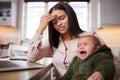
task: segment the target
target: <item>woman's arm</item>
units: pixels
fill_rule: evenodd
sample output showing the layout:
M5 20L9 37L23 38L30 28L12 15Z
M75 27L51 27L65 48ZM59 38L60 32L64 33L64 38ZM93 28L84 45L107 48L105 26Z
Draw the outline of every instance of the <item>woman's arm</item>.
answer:
M44 14L46 15L42 15L41 17L39 26L36 33L32 39L30 43L30 44L28 52L28 56L27 60L30 62L34 62L46 56L49 56L51 53L51 49L50 49L48 41L42 44L42 37L43 39L42 35L45 29L47 28L49 21L53 20L55 16L50 14Z
M44 41L46 42L42 44L42 37L43 39L42 35L41 35L37 33L36 33L30 42L28 51L27 60L30 62L34 62L46 56L48 56L52 55L52 52L49 46L49 42L48 41Z

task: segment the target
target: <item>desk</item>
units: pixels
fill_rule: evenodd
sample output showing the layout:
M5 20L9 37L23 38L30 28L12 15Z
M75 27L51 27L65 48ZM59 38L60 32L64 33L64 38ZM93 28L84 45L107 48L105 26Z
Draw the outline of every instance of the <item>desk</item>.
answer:
M0 75L0 80L39 80L44 77L47 72L52 68L52 64L49 64L49 65L42 69L38 69L26 70L17 71L7 72L1 72Z
M6 72L0 72L0 80L41 80L41 78L43 78L46 74L52 67L52 63L48 64L45 68L37 69L26 70L14 71L10 72L12 71Z
M1 72L0 75L0 80L28 80L42 70L43 69L35 69L31 70L25 70L19 71L5 72Z

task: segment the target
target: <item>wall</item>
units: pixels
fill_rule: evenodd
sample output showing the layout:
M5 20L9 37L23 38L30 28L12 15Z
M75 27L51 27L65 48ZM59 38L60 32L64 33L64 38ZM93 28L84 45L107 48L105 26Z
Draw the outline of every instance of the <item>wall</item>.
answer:
M0 44L11 44L9 43L18 44L21 43L19 41L19 37L18 32L19 32L17 28L12 26L0 26Z
M98 35L102 38L107 45L111 47L112 46L120 46L120 36L117 34L120 34L120 25L115 25L117 26L103 26L97 30L96 31Z
M97 12L98 7L97 9L98 3L97 5L98 1L96 0L90 0L89 7L89 22L88 31L93 31L97 29L98 23L98 18L97 20L98 16L97 18L98 14L98 10Z
M26 21L25 23L25 14L26 16L25 8L26 10L25 6L26 8L24 1L25 0L18 0L18 4L17 7L18 11L16 12L18 13L17 16L18 14L17 19L17 26L19 30L20 41L21 39L22 41L25 35L25 27L24 29L25 25Z
M100 24L103 25L119 25L120 23L120 0L100 0L100 16L101 14L100 20Z
M120 31L120 25L116 25L115 27L115 25L113 26L109 25L111 26L103 26L96 31L98 35L102 38L106 45L110 47L114 55L115 57L116 55L116 59L117 57L120 62L120 35L119 37ZM116 80L118 80L117 78ZM119 69L120 69L120 68L119 67Z
M100 27L104 25L120 25L120 7L119 3L120 5L120 0L90 0L90 5L89 12L90 10L89 20L90 22L89 25L90 23L89 30L91 30L93 31Z

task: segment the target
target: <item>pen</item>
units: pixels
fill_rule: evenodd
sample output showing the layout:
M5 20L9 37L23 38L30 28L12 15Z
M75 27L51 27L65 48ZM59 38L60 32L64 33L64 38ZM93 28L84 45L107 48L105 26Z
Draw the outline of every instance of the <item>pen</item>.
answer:
M27 61L27 59L22 59L10 58L10 60L18 60Z

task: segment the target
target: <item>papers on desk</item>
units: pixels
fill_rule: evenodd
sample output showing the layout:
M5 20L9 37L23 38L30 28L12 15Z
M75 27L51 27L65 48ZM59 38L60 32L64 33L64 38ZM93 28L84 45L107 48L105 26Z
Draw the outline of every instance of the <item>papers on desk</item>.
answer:
M46 66L52 63L52 57L45 57L35 62L43 66ZM9 57L9 60L20 60L27 61L27 56L13 56Z
M40 64L42 64L40 65L46 66L52 63L52 57L45 57L41 59L36 62Z
M0 61L2 59L6 59L6 58L10 60L21 60L26 61L27 60L27 56L0 56Z
M8 59L13 60L22 60L26 61L27 60L27 56L13 56Z

